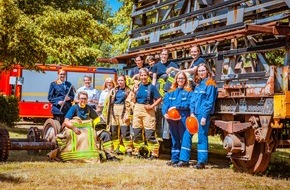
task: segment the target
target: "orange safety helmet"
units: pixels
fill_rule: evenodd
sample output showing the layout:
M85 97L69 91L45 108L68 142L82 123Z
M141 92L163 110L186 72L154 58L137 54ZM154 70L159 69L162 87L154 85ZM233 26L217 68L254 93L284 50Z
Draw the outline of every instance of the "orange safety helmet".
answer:
M187 117L186 122L186 127L190 134L192 134L192 135L198 132L198 128L199 124L197 118L194 116L189 116L191 117Z
M170 107L167 113L170 119L173 120L180 120L181 118L181 116L177 109L175 107L171 107L171 109Z

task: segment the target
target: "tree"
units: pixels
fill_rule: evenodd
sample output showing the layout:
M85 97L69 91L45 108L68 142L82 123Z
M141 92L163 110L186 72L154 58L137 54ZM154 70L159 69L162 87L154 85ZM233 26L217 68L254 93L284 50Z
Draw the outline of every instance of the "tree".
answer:
M112 40L112 36L110 28L105 24L110 15L110 10L105 0L41 0L37 1L31 0L0 0L0 60L5 68L11 67L15 64L19 64L27 68L34 69L36 63L57 63L75 65L79 65L89 64L97 58L103 56L101 49L106 44L110 44Z
M110 55L114 56L119 55L125 52L128 47L129 38L128 33L130 29L131 19L130 15L132 11L133 4L133 0L119 0L123 5L116 14L115 16L107 20L112 23L113 27L114 25L113 32L114 30L113 37L113 41L112 54Z

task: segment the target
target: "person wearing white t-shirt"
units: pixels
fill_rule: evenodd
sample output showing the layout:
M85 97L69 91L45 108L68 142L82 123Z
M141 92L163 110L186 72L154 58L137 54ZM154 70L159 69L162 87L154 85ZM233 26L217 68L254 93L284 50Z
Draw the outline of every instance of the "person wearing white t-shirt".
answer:
M88 103L86 103L94 109L97 109L97 106L99 102L100 95L97 89L95 89L92 85L91 87L92 76L88 75L85 75L83 79L84 82L84 86L80 87L76 92L75 97L75 102L79 103L78 102L78 93L82 91L83 91L87 92L88 96Z
M103 89L100 95L99 101L97 109L97 112L100 114L102 111L105 101L105 100L109 93L111 89L113 89L115 86L115 84L112 78L106 78L105 83L104 81Z

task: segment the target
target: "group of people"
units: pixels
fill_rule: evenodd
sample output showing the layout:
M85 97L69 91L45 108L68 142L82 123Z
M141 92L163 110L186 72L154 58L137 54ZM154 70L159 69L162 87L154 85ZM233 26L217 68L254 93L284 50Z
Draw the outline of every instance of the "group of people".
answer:
M65 71L59 70L59 79L51 84L48 97L49 101L54 105L52 110L54 117L62 123L64 120L64 126L72 131L77 135L81 135L81 130L70 121L76 116L81 120L101 118L106 121L107 128L98 132L97 136L111 157L116 160L114 153L119 153L152 159L158 158L160 146L156 134L156 108L160 106L165 120L168 122L172 141L171 158L167 165L178 167L188 167L190 158L192 142L192 135L186 128L186 119L190 116L195 116L198 120L199 125L198 134L198 143L197 148L198 152L197 163L194 168L200 169L204 169L208 159L208 133L210 121L210 116L213 112L215 99L217 95L217 88L210 67L200 55L200 50L198 46L192 46L190 53L193 59L192 63L189 68L183 70L175 63L168 60L169 54L168 50L163 49L160 55L160 61L157 62L153 56L148 57L149 68L145 67L142 56L135 57L136 67L131 70L129 77L135 81L133 85L129 87L125 75L118 75L116 87L113 80L109 79L105 81L104 88L100 96L97 90L90 86L91 79L88 75L84 77L84 86L76 91L75 98L70 83L64 80ZM179 113L181 117L177 120L169 117L168 111L174 107ZM78 104L70 107L73 100ZM192 81L189 80L188 76L192 76Z

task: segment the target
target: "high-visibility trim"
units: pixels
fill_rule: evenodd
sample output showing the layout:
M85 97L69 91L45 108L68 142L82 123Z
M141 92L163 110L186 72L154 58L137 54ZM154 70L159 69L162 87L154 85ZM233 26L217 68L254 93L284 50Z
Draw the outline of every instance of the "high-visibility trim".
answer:
M74 126L78 128L83 128L92 127L92 123L75 123L77 122L73 123L73 127Z
M73 123L74 126L80 128L87 128L87 138L88 146L87 150L77 150L77 134L72 130L69 131L69 134L71 138L71 151L61 152L60 157L61 155L62 160L66 161L71 160L84 159L97 158L101 157L98 155L100 154L99 150L96 149L95 135L95 131L93 127L92 126L91 122L87 123ZM65 145L62 140L63 139L57 139L57 142L62 145Z
M82 159L99 158L99 151L95 150L96 151L85 151L69 152L65 152L61 153L61 156L62 160L66 161L73 160Z
M197 152L208 152L208 150L197 150Z
M192 151L191 150L190 148L182 147L180 148L188 151Z
M109 142L103 143L103 146L106 151L107 150L111 151L111 150L113 146L113 142L111 141L107 141Z
M159 89L158 90L162 98L163 96L164 98L165 91L164 93L164 89L165 83L166 83L164 79L160 78L158 80L159 85Z
M167 80L168 81L172 83L174 82L174 78L169 76Z
M71 129L70 134L72 138L71 141L72 147L72 151L75 152L76 151L76 147L77 143L76 142L76 133L72 130Z

